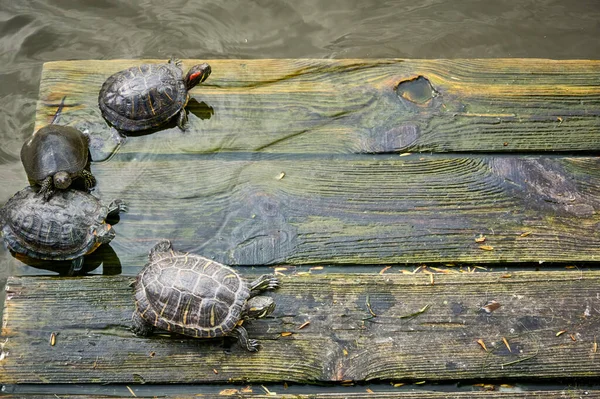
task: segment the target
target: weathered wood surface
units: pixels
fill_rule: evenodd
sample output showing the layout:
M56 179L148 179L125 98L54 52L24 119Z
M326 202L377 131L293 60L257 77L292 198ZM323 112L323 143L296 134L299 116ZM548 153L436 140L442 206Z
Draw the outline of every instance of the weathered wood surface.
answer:
M597 342L600 329L600 271L436 274L433 279L427 274L405 275L388 270L385 274L296 275L282 276L282 287L271 294L278 305L272 317L248 324L249 335L260 340L263 346L259 352L251 354L234 345L226 353L222 340L202 340L178 336L158 335L151 338L137 338L129 330L133 304L129 277L94 277L67 279L36 277L9 277L3 323L0 368L3 383L185 383L268 382L333 383L381 380L395 382L480 380L525 378L545 380L579 378L597 381L600 376ZM481 308L494 300L502 306L488 313ZM56 333L55 346L50 345L51 333Z
M236 265L291 264L366 264L476 262L490 264L496 262L566 262L596 261L600 260L600 158L518 158L504 157L466 158L420 157L313 160L274 159L254 160L196 157L152 157L133 160L117 155L109 162L94 165L93 170L98 180L97 194L107 203L116 198L125 199L130 209L115 226L117 237L96 256L86 261L89 267L96 266L95 258L104 259L104 265L134 275L145 263L149 249L161 238L170 238L178 249L200 253L224 263ZM484 243L474 242L481 234L487 237ZM493 246L493 250L482 250L481 245Z
M335 393L293 394L282 393L260 394L244 393L239 390L229 388L221 391L223 393L207 394L203 388L198 388L199 394L155 395L135 393L135 397L148 398L164 398L191 399L195 398L214 399L232 398L249 399L367 399L471 399L551 399L591 399L600 398L600 391L595 390L575 389L518 392L477 392L432 392L420 391L404 392L397 390L393 392ZM2 397L9 399L46 399L50 398L67 399L130 399L134 396L126 388L122 390L129 393L123 396L66 395L62 394L54 396L42 395L7 395Z
M413 151L438 152L595 151L600 150L600 61L562 61L530 59L444 60L404 60L394 59L372 60L285 60L208 60L214 71L206 82L192 90L190 132L140 137L121 150L125 152L143 152L147 146L156 145L162 153L209 153L227 151L289 153L376 153ZM150 60L124 60L102 61L46 62L43 70L36 123L38 128L49 122L61 98L66 94L68 107L64 120L91 132L98 138L110 136L97 108L97 94L104 80L115 72ZM420 76L426 78L432 86L418 86L396 91L398 84ZM186 68L203 60L183 60Z
M367 264L436 262L584 262L600 260L599 201L600 159L588 155L600 146L600 61L498 60L212 60L213 74L204 85L193 89L189 131L173 128L129 138L109 161L91 165L98 180L96 194L106 201L122 197L131 207L116 226L117 236L103 257L104 268L135 274L144 263L148 249L160 238L171 238L179 249L201 253L233 265L294 264ZM60 121L86 130L92 137L92 152L111 147L111 132L97 110L97 92L105 77L140 60L55 62L44 64L36 126L48 123L63 95L67 104ZM403 157L382 152L427 151L521 152L542 151L585 151L584 156L520 155L415 154ZM426 102L427 86L399 97L394 89L398 82L418 76L426 76L435 90L435 97ZM484 234L492 251L483 250L473 239ZM15 192L27 182L12 183ZM87 260L88 270L101 262Z

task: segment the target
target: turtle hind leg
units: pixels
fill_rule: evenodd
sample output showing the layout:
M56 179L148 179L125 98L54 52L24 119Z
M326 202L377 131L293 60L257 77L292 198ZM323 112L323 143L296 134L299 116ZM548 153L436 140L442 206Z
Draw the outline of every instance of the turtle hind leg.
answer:
M84 261L84 257L80 256L71 262L71 266L68 272L68 276L73 276L77 275L81 272L83 265Z
M166 253L173 250L172 244L170 240L167 239L163 239L153 246L149 252L148 256L150 261L156 260L161 258L161 253Z
M53 176L49 176L44 179L40 185L40 190L39 188L38 194L43 196L44 200L47 201L51 198L55 191L55 190L53 182Z
M261 276L250 283L251 296L254 296L265 290L271 290L275 289L279 287L279 281L274 275L270 274L261 275Z
M107 217L116 217L121 212L126 212L128 211L128 207L124 201L120 199L116 199L109 204Z
M183 62L179 59L175 57L171 57L168 62L168 63L172 63L176 65L177 67L182 68L183 64Z
M237 326L231 331L229 335L237 339L241 347L251 352L255 352L259 350L260 345L258 341L253 339L248 339L248 334L246 330L243 326Z
M154 329L154 326L145 321L139 314L136 310L132 316L132 330L136 335L141 336L148 336L152 334Z
M183 132L184 130L185 132L188 121L187 113L186 113L185 109L181 109L177 117L177 125Z

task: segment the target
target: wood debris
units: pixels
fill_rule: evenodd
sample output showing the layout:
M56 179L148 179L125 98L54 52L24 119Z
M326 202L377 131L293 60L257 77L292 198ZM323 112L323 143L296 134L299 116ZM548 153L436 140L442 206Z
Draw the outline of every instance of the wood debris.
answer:
M512 350L506 338L504 337L502 337L502 340L505 345L509 351L510 352L512 353Z
M476 341L486 352L488 352L487 348L483 340L481 339L480 339Z
M133 390L128 386L125 387L129 390L129 391L133 397L137 397L137 396Z
M276 395L276 392L269 391L264 385L261 385L261 386L267 395Z
M487 313L489 314L501 307L501 304L498 302L494 300L490 300L492 301L489 301L483 306L480 308L483 310Z
M392 266L387 266L385 267L379 271L380 276L381 275L385 273L385 271L389 270Z
M576 336L575 338L575 334L571 334L569 335L572 341L577 341Z
M310 320L309 320L305 322L298 327L298 330L302 329L306 327L310 324Z
M219 395L224 396L231 396L236 395L240 393L239 390L235 389L224 389L219 392Z

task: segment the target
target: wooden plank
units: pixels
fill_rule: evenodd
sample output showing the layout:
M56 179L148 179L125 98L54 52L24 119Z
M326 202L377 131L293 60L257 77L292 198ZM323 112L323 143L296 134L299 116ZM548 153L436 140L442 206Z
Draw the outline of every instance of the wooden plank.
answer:
M405 60L395 59L361 60L284 59L280 60L208 60L214 71L205 83L192 91L190 129L186 134L173 129L134 138L120 150L124 152L209 153L226 151L272 153L336 153L438 152L595 151L600 150L600 61L562 61L530 59L444 60ZM103 151L115 147L108 128L101 118L97 104L97 95L103 81L116 71L145 62L164 62L164 60L103 60L49 62L44 64L36 120L36 129L48 123L62 97L68 96L63 122L92 133L95 159L106 157ZM421 76L426 78L431 86L410 87L397 86ZM184 60L186 68L201 60Z
M435 274L433 279L427 274L405 275L388 270L385 274L336 274L282 276L282 287L272 294L278 306L272 317L248 324L249 335L262 341L263 348L258 353L249 353L234 345L226 353L220 340L207 341L177 336L156 335L151 338L137 338L128 329L133 308L131 278L119 276L60 279L37 277L9 277L3 323L0 368L4 384L41 383L244 383L295 382L302 383L386 381L436 381L536 379L541 380L580 378L597 381L600 376L597 345L600 317L599 297L600 275L599 271ZM49 343L52 332L56 335L55 345ZM501 306L494 310L489 301L494 301Z
M169 156L117 154L111 161L92 165L99 184L95 193L107 203L116 198L125 199L130 209L115 226L117 238L86 260L88 271L103 263L109 274L136 274L146 261L148 251L160 238L170 238L178 249L202 253L223 263L236 265L295 264L404 264L464 262L480 264L532 262L594 262L600 260L600 157L456 157L430 156L384 157L356 156L338 159L248 158L237 156ZM487 238L482 244L475 241L481 234ZM484 245L492 246L493 250L480 249Z
M206 399L222 399L227 397L257 399L360 399L364 398L375 399L403 399L407 398L424 399L513 399L567 399L580 398L591 399L600 398L600 391L580 389L550 390L542 390L519 392L446 392L420 391L404 392L400 391L390 392L372 392L358 393L354 392L334 393L291 394L287 393L258 394L242 392L238 389L226 388L217 394L206 393L204 389L198 388L198 394L154 395L141 395L137 392L135 397L159 398L195 399L199 397ZM129 399L133 396L129 393L122 396L70 395L58 394L58 399ZM7 395L3 398L12 399L46 399L53 396L43 395Z
M191 156L182 158L139 155L135 160L120 155L93 168L99 182L97 193L107 200L122 198L129 204L129 211L116 226L117 237L112 244L126 272L136 273L145 262L148 250L161 237L171 238L181 250L203 253L224 263L239 265L336 263L340 264L435 263L459 262L480 263L509 262L569 262L598 261L600 257L600 232L597 227L600 220L600 158L542 158L468 157L460 158L424 157L337 159L333 160L293 159L249 160ZM484 243L474 242L481 234L487 237ZM493 246L493 250L482 250L481 245Z

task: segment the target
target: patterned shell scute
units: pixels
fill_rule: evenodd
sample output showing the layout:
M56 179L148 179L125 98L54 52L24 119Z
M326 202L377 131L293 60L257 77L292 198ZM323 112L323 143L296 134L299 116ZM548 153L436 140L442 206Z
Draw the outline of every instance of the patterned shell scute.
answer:
M21 150L21 159L27 174L29 178L35 181L41 181L59 171L65 171L72 174L76 173L84 169L87 164L88 158L88 140L86 136L78 130L72 127L56 125L48 125L38 130L23 146Z
M94 197L79 190L62 190L58 192L48 201L44 201L28 186L14 195L2 209L3 233L9 247L17 252L44 259L73 259L87 253L95 245L94 234L96 226L102 224L109 210Z
M249 296L249 287L233 269L197 255L175 252L149 264L140 276L138 287L143 287L143 292L149 306L153 308L149 313L158 315L155 320L148 320L158 327L173 331L198 330L198 337L214 337L226 334L233 329L239 320L244 306ZM143 309L138 309L143 316L149 314Z
M116 73L107 79L100 90L99 99L99 105L104 117L115 126L127 130L134 130L158 126L172 117L182 109L187 101L187 91L183 78L183 74L180 68L170 62L166 64L146 64L130 68Z

